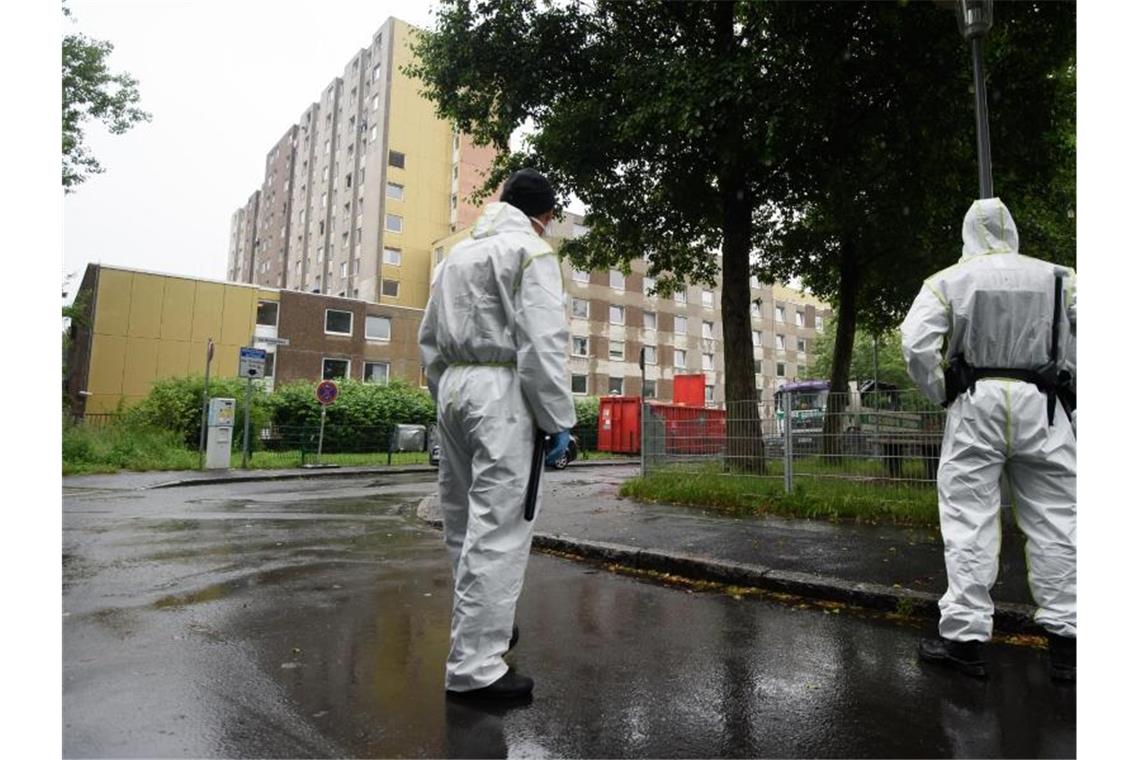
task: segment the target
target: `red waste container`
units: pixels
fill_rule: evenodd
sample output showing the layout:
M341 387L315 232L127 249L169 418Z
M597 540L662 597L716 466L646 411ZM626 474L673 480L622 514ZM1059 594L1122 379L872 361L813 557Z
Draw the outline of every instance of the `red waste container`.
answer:
M619 453L640 453L641 412L641 398L632 396L606 396L599 399L598 429L598 450Z
M701 374L676 374L673 381L673 403L681 406L703 407L705 403L705 376Z
M702 454L707 455L720 454L724 452L726 440L726 427L725 410L721 409L685 406L674 404L659 404L652 408L653 414L661 419L664 433L664 452L671 454Z

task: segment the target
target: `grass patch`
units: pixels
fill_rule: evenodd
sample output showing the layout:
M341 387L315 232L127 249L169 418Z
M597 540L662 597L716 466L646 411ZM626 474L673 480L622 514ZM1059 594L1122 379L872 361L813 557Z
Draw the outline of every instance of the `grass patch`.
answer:
M301 467L301 453L297 450L289 451L258 451L250 453L250 469L283 469ZM388 464L388 453L334 453L322 454L319 461L323 464L333 464L341 466L384 466ZM393 452L391 462L393 466L424 465L428 464L428 452ZM232 454L231 466L236 469L241 465L241 451ZM305 464L317 463L316 453L305 452Z
M648 476L631 478L620 489L620 495L643 501L662 502L713 508L734 515L771 514L790 517L833 520L846 519L870 523L885 523L929 527L938 526L937 493L931 486L911 486L821 478L797 477L792 494L785 493L782 479L726 474L714 464L694 467L675 467L652 472Z
M179 434L169 431L118 423L92 429L81 425L66 425L62 437L62 474L67 475L116 472L122 470L138 471L196 469L198 465L198 452L186 450Z

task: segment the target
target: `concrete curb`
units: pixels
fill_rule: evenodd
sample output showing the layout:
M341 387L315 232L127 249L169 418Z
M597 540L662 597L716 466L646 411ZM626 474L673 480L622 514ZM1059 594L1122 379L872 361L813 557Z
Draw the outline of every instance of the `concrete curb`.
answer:
M439 471L436 467L429 465L410 465L408 466L382 466L360 469L333 468L305 470L292 469L225 476L178 479L145 486L144 490L220 484L320 478L337 478L364 477L388 474L433 473ZM607 467L636 465L639 461L607 460L579 460L568 465L568 469Z
M879 611L905 611L910 616L939 618L938 595L928 592L771 568L760 565L732 562L678 552L583 539L564 535L534 532L533 547L578 555L587 560L618 564L624 567L670 574L693 580L714 582L788 594L813 599L843 603ZM1006 633L1041 633L1033 620L1034 608L1028 604L995 603L994 630ZM416 514L423 522L442 530L442 520L428 514L436 497L430 495L422 500Z

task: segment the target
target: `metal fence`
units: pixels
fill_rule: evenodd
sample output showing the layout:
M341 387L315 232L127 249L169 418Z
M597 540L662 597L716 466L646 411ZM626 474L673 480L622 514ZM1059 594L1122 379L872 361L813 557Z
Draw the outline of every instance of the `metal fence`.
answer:
M932 488L935 483L944 422L944 410L913 391L883 391L872 393L829 394L825 391L783 393L754 402L734 402L721 409L648 404L643 407L642 446L643 473L669 469L744 475L783 481L784 490L791 493L799 483L833 481L899 488Z
M427 463L429 450L434 442L432 427L403 425L359 426L327 422L322 435L320 425L283 425L264 428L259 432L253 453L254 467L259 453L269 452L276 456L293 452L301 465L333 460L352 460L354 455L361 458L368 457L370 461L396 458L402 463Z

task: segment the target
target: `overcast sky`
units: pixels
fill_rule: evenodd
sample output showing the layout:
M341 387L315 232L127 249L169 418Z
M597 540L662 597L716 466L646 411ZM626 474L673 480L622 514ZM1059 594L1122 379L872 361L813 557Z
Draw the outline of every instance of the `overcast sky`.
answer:
M154 118L122 135L110 135L92 121L87 128L88 142L106 171L89 179L64 200L64 276L75 271L80 278L87 263L95 262L224 280L230 216L262 182L264 156L310 104L390 15L423 27L431 26L434 3L426 0L326 0L306 3L289 0L134 0L71 0L74 24L60 18L65 28L113 43L112 70L130 72L139 82L141 104Z

